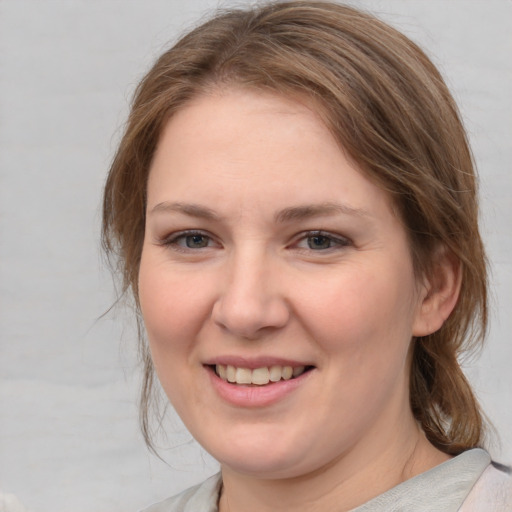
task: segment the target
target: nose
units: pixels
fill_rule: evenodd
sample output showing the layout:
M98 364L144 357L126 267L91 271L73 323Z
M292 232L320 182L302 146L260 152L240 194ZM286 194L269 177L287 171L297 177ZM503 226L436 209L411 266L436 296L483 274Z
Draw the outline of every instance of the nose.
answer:
M244 256L240 255L234 258L229 262L227 271L223 275L223 282L221 286L221 291L213 307L212 316L215 323L236 337L247 339L257 339L286 325L290 316L290 310L280 273L275 263L261 255L253 255Z

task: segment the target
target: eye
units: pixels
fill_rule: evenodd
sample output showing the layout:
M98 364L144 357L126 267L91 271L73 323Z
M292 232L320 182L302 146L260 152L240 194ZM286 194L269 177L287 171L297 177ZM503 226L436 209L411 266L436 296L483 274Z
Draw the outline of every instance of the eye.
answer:
M305 234L298 242L295 246L301 249L308 249L314 251L325 251L345 247L351 245L351 241L343 237L334 235L323 231L313 231Z
M307 237L307 243L309 248L315 250L320 250L327 249L331 248L332 244L332 239L324 235L316 235Z
M173 234L161 241L162 245L170 246L180 250L185 250L189 249L194 250L207 248L213 246L214 242L210 236L202 232L191 231L182 232Z
M188 248L195 249L204 248L208 246L210 241L209 237L205 235L201 234L192 234L188 235L183 235L174 242L185 246Z

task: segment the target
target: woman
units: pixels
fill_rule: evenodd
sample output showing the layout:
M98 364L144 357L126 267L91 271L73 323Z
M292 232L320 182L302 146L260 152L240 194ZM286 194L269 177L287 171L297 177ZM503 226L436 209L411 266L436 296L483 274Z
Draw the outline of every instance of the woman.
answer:
M511 478L492 464L483 446L483 423L479 407L456 359L481 341L487 321L485 256L478 230L475 174L466 138L456 107L438 71L418 47L391 27L350 7L323 2L290 2L222 13L184 37L158 60L138 87L126 131L111 168L104 199L104 238L107 250L119 252L126 290L131 289L144 322L148 342L142 341L145 376L142 397L142 425L150 446L148 418L154 371L171 402L196 440L220 462L221 474L148 511L357 510L509 510Z

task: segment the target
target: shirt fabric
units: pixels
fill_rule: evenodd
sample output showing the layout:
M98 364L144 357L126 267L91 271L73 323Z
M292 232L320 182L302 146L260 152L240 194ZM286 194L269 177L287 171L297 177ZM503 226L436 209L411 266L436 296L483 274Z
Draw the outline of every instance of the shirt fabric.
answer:
M481 449L472 449L402 483L356 508L350 512L512 512L512 478L509 472L494 466L488 453ZM220 473L211 477L202 483L164 501L151 506L141 512L218 512L218 503L222 482Z

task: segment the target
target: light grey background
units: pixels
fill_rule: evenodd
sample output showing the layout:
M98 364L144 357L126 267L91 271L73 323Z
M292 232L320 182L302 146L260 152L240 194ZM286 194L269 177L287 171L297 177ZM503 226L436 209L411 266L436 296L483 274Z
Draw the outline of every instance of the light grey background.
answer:
M99 248L100 196L106 172L122 127L133 88L157 54L217 2L210 0L80 1L0 0L0 321L1 343L0 370L0 491L13 493L33 512L135 511L150 502L166 497L214 472L216 467L175 420L163 455L169 466L148 455L138 430L136 405L139 377L135 363L135 336L127 313L98 318L114 300L112 282L102 265ZM488 346L479 360L467 363L468 371L480 399L501 436L502 445L494 444L491 452L500 461L512 463L512 347L509 336L512 329L512 207L510 203L512 147L512 39L511 34L512 2L508 0L456 0L444 1L371 0L352 3L372 9L424 46L445 74L463 113L481 175L482 225L492 266L493 314Z

